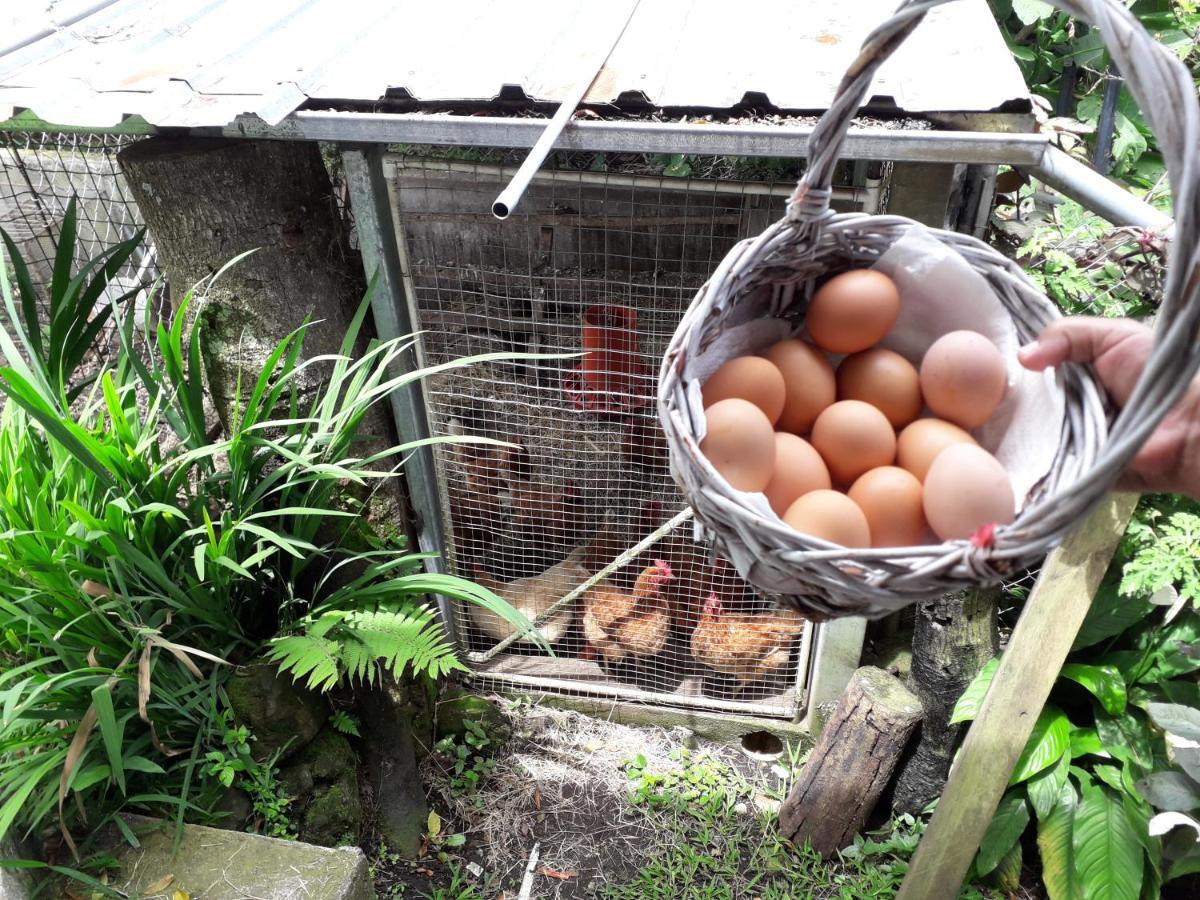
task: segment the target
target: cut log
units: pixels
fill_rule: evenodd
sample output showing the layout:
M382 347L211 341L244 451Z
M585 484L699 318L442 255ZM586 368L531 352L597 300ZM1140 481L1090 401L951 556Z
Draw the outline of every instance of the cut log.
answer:
M950 716L957 700L984 664L998 652L997 606L1001 588L987 587L955 592L918 605L912 643L912 666L908 684L920 700L924 712L913 751L900 763L892 806L895 813L920 813L943 789L954 754L965 725L949 725Z
M826 725L799 778L783 804L780 816L781 832L796 844L807 842L824 857L848 845L863 826L889 780L922 712L918 698L893 676L873 666L856 670L833 716Z

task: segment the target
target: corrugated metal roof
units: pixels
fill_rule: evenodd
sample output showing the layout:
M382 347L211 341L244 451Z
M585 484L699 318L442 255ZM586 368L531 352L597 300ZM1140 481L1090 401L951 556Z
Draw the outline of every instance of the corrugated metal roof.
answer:
M629 10L627 5L580 0L523 0L519 2L402 0L70 0L41 13L18 15L1 43L14 48L0 54L0 120L17 108L30 108L44 120L66 125L111 126L133 113L158 126L224 126L243 113L255 113L273 125L307 101L375 101L399 89L422 101L488 101L505 85L518 85L534 100L559 101L578 74L580 57ZM784 110L811 110L824 108L864 35L894 9L896 0L787 0L673 0L642 0L587 99L601 104L635 91L657 106L728 109L755 92ZM989 111L1028 92L983 0L966 0L934 9L910 39L881 70L873 93L892 97L903 112Z

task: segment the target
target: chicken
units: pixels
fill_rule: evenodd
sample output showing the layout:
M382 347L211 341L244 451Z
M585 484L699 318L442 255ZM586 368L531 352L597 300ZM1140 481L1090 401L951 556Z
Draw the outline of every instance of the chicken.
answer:
M450 454L456 468L446 484L452 521L455 549L459 560L477 559L487 554L504 515L502 492L513 479L528 478L530 464L527 451L521 446L499 446L490 444L459 443L450 445ZM459 419L450 419L447 430L450 435L462 436L467 433L466 427Z
M670 634L672 619L671 609L661 587L674 576L667 562L659 560L641 572L630 591L624 592L602 583L588 590L584 595L583 631L587 645L586 658L598 654L608 662L619 662L629 656L653 656L662 651Z
M584 564L592 551L590 543L575 548L565 559L538 575L504 582L495 579L478 564L473 569L473 576L476 582L499 596L532 621L536 619L562 598L591 577L591 572ZM473 603L470 608L472 618L476 626L496 643L514 634L515 628L500 616ZM572 602L557 612L536 630L544 641L552 645L561 640L573 621L576 603ZM516 643L533 644L529 636L522 636Z
M786 612L764 613L730 613L723 609L720 599L714 593L709 596L691 642L692 653L696 660L714 670L732 676L743 687L781 673L788 665L793 645L805 628L806 620L797 614Z

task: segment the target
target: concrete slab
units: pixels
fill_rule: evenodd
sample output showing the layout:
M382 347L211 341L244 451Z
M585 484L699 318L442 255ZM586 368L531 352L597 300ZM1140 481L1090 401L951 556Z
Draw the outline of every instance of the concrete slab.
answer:
M141 843L140 849L123 844L115 851L122 868L112 885L130 896L151 900L170 898L175 890L184 890L195 900L243 900L249 896L266 900L375 900L374 892L365 856L359 848L332 848L195 825L186 825L178 851L173 856L174 828L169 822L132 816L126 819ZM164 885L164 878L174 876Z

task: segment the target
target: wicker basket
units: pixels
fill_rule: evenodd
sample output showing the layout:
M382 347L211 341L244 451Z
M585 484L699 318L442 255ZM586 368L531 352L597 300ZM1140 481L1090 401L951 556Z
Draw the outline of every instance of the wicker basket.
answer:
M727 329L767 316L801 321L816 278L850 268L869 266L915 223L904 217L833 213L829 208L831 178L847 129L879 66L921 21L927 11L948 0L905 0L893 17L869 35L810 140L809 166L790 200L786 216L758 236L735 246L691 303L667 349L660 374L658 411L669 442L672 473L694 509L698 530L758 589L816 619L853 615L880 616L912 602L968 586L995 582L1038 561L1105 495L1133 455L1182 394L1200 364L1197 335L1200 324L1200 259L1196 239L1200 202L1200 111L1190 75L1175 57L1156 43L1118 0L1053 0L1057 7L1096 26L1162 146L1174 193L1176 223L1154 350L1127 406L1109 427L1109 406L1089 367L1061 365L1058 379L1066 398L1060 440L1050 473L1028 496L1014 523L998 528L985 547L963 540L910 548L849 550L808 537L751 507L709 464L698 449L705 421L692 363ZM955 232L930 231L986 279L1012 318L1021 343L1034 339L1059 313L1012 261L976 239Z

